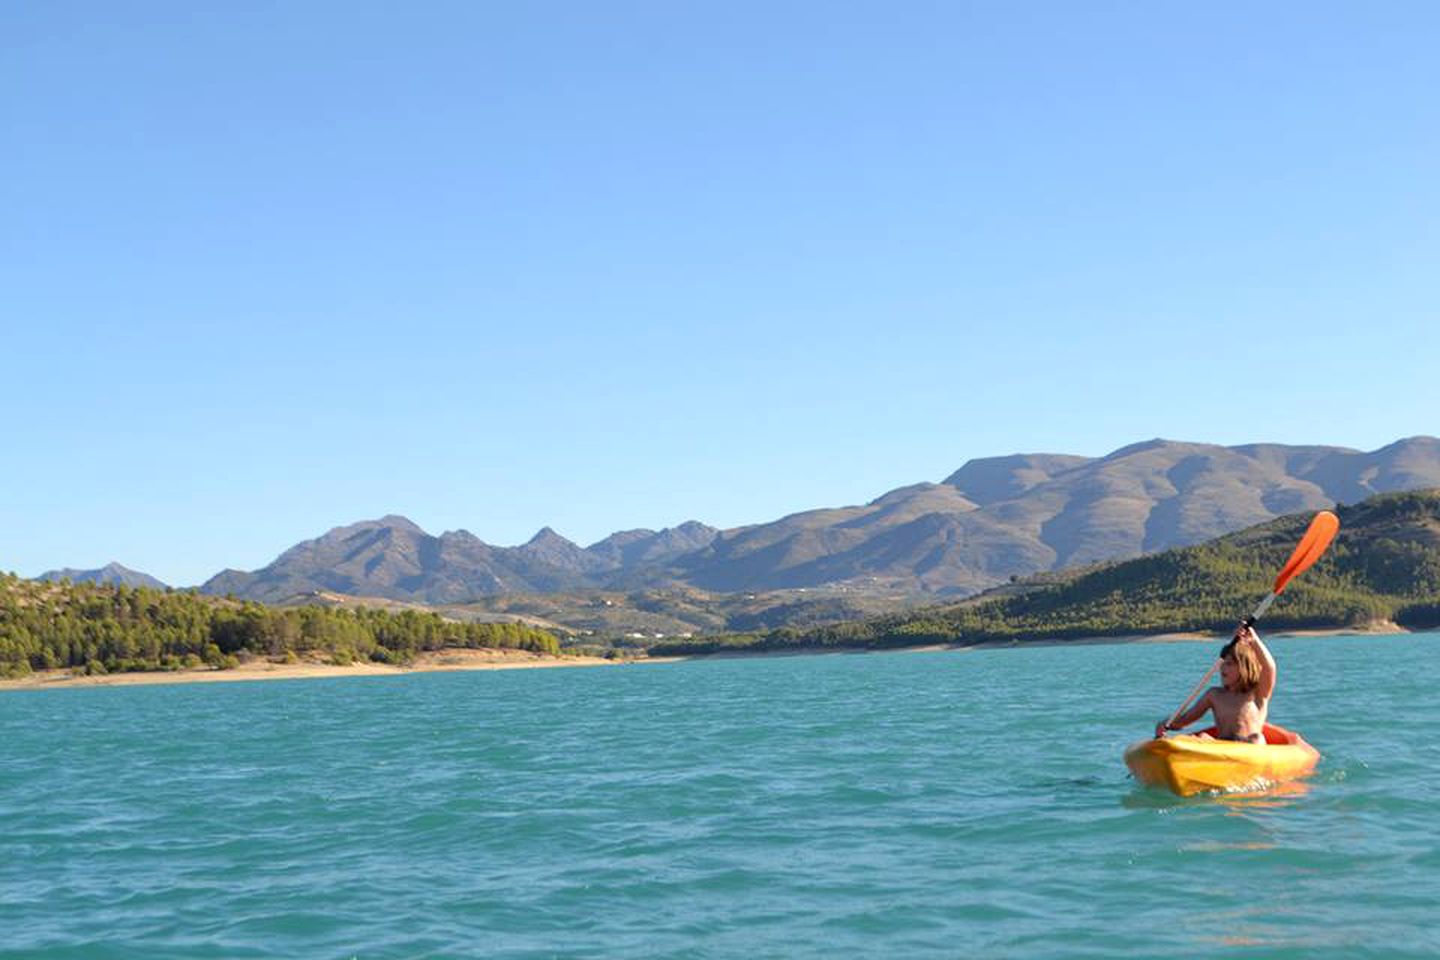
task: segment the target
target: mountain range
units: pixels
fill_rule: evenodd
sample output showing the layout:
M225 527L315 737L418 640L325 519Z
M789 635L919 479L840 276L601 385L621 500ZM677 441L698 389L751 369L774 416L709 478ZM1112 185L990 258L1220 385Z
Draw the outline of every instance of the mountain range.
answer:
M865 618L804 625L785 624L762 631L730 631L728 635L666 638L648 647L651 656L663 656L809 649L874 648L1173 634L1213 637L1219 645L1242 615L1270 590L1275 574L1291 555L1314 516L1306 510L1205 542L1146 556L1037 575L966 600L932 604ZM1261 629L1433 630L1440 626L1440 489L1375 495L1357 504L1338 506L1339 534L1314 565L1293 581L1266 616Z
M306 593L329 592L431 603L456 603L487 596L683 586L726 592L834 587L962 597L1029 574L1145 554L1197 543L1290 513L1359 501L1378 493L1440 486L1440 439L1414 436L1368 453L1341 447L1256 444L1231 447L1157 439L1121 448L1103 457L1027 454L972 460L939 483L918 483L891 491L865 505L813 510L759 524L722 531L694 521L660 531L631 529L582 548L547 527L519 547L496 547L463 530L431 535L404 517L393 515L340 527L291 548L257 572L225 570L202 585L201 592L276 602Z

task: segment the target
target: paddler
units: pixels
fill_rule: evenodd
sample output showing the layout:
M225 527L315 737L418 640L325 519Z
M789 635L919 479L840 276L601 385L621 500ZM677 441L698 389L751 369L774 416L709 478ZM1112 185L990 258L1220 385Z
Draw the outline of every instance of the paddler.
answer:
M1173 724L1163 720L1156 725L1155 737L1162 737L1165 730L1180 730L1201 718L1207 712L1214 713L1215 739L1254 743L1265 743L1263 731L1277 676L1275 660L1252 627L1242 621L1231 640L1221 651L1221 686L1211 688L1192 707L1176 718Z

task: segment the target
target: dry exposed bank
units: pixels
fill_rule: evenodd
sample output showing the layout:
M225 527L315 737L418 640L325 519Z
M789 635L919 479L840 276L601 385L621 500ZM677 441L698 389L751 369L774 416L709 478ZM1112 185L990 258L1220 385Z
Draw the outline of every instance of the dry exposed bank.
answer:
M331 677L388 676L420 672L596 666L612 665L634 662L585 656L557 657L517 650L490 650L452 649L420 655L411 665L400 667L374 663L358 663L347 666L318 662L277 663L262 659L252 660L232 669L221 670L205 668L191 670L130 672L96 676L76 675L67 670L37 672L25 678L0 681L0 690L27 690L101 686L223 682Z

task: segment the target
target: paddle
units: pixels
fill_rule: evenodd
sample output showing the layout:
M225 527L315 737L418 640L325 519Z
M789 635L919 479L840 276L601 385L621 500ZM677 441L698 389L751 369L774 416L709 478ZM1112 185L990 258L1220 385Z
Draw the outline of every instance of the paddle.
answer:
M1313 565L1330 545L1339 529L1339 518L1331 511L1320 511L1313 519L1301 540L1277 576L1271 591L1242 622L1249 627L1253 627L1257 621L1269 608L1293 578ZM1213 666L1191 692L1179 708L1170 716L1165 725L1167 727L1186 711L1221 665L1221 660L1217 659Z

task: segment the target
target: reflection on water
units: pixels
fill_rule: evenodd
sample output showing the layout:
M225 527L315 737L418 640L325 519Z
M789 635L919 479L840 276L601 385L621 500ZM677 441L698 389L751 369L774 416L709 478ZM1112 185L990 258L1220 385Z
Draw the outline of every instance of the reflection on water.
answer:
M1222 791L1209 791L1186 797L1181 797L1163 788L1137 785L1131 792L1121 797L1121 805L1128 809L1150 809L1195 806L1227 806L1238 810L1285 807L1308 794L1312 788L1311 781L1296 780L1277 783L1269 781L1256 781L1251 784Z
M1214 841L1201 841L1196 843L1184 844L1178 848L1183 852L1214 852L1236 850L1263 850L1274 849L1276 844L1269 842L1240 842L1230 843Z
M1295 780L1277 783L1265 781L1256 784L1247 789L1232 790L1215 796L1217 802L1238 808L1287 807L1294 799L1308 795L1312 786L1305 780Z

